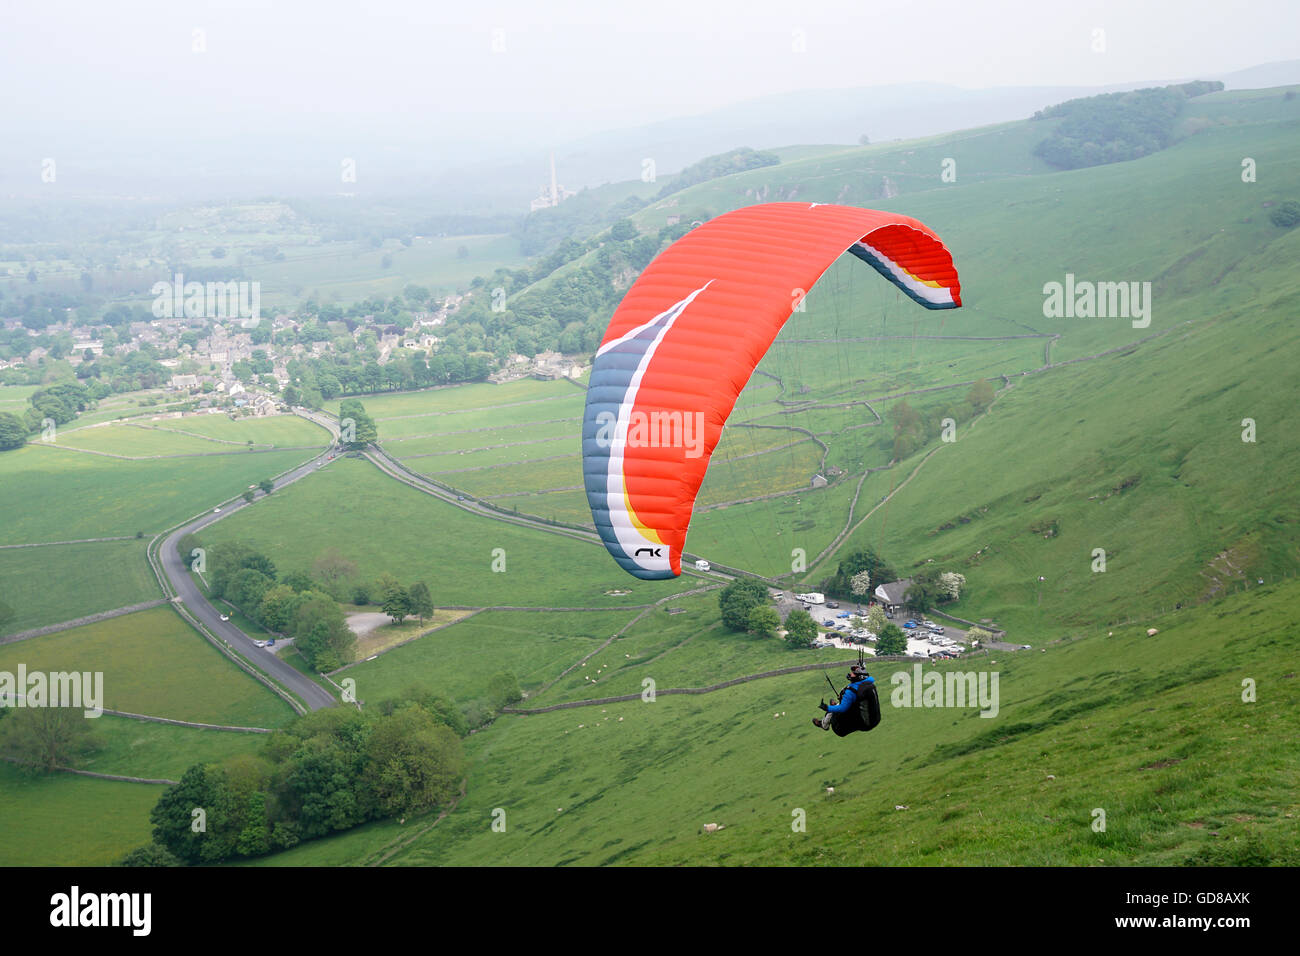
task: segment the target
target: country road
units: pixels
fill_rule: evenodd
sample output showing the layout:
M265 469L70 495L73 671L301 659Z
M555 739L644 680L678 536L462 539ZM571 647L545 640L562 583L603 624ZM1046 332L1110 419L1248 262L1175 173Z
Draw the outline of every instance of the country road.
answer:
M316 682L267 650L257 647L252 639L230 621L221 621L221 612L209 602L190 576L187 563L178 552L177 544L184 536L198 531L247 506L248 502L238 499L216 511L212 511L171 532L158 548L162 568L175 592L191 614L253 666L275 680L295 694L313 710L336 705L336 699ZM312 473L329 462L329 449L275 480L274 489L278 490ZM312 419L330 431L337 438L337 430L324 420Z

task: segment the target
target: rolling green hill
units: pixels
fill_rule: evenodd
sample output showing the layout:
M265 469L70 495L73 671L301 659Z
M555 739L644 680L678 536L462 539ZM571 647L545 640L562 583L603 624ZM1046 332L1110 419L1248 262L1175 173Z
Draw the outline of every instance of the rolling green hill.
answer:
M1297 711L1295 631L1299 444L1288 424L1300 283L1300 234L1270 224L1269 206L1300 195L1300 106L1277 91L1210 94L1191 103L1187 138L1142 160L1062 173L1032 165L1029 123L915 144L843 151L716 180L675 194L674 216L788 197L895 207L933 226L954 251L967 307L955 313L915 315L837 265L778 341L757 375L736 413L758 422L797 393L811 402L793 416L821 438L850 474L826 490L698 513L687 546L727 564L779 574L804 509L820 518L801 533L812 557L843 527L854 529L836 553L870 544L905 571L931 561L968 577L958 615L995 618L1030 649L939 665L1000 675L999 714L984 720L973 709L890 708L876 733L841 741L806 726L825 685L817 673L768 679L713 693L503 718L469 740L473 763L466 799L437 827L382 825L281 855L273 863L363 862L393 851L389 864L735 863L846 864L1294 864ZM866 398L883 414L903 391L940 387L962 393L981 376L996 377L1000 394L989 412L863 482L858 504L848 507L875 440L853 443L852 415L815 406ZM612 659L609 693L636 693L639 676L667 675L658 686L698 686L772 666L759 642L712 628L707 598L698 599L702 620L669 628L657 654L644 655L651 626L633 628L588 665ZM1132 318L1047 318L1043 286L1070 273L1081 280L1151 282L1151 324L1134 328ZM868 155L902 161L929 167L892 201L861 197ZM700 501L736 482L740 466L710 469ZM569 677L538 703L595 695ZM633 218L657 230L670 209L651 206ZM941 156L957 159L957 182L937 181ZM816 583L835 559L834 553L794 581ZM1243 156L1259 164L1259 182L1242 182ZM506 809L507 833L490 830L493 809ZM794 811L805 810L806 832L791 831ZM878 665L883 686L903 665ZM1254 420L1256 441L1243 441L1244 419Z
M904 573L932 562L968 578L956 615L995 619L1023 649L937 665L936 671L998 674L998 714L984 719L971 707L888 708L878 731L840 741L809 726L826 683L816 671L766 678L713 692L502 717L465 741L472 763L465 799L435 827L433 816L377 824L273 856L268 865L567 864L1298 864L1293 833L1300 764L1296 634L1300 440L1290 426L1300 293L1300 232L1272 225L1268 210L1300 195L1300 104L1275 90L1209 94L1189 103L1175 145L1139 160L1058 173L1032 156L1043 125L1024 122L901 144L782 151L787 162L686 188L632 216L644 231L758 201L792 199L894 208L927 222L949 245L962 276L964 309L938 314L919 311L857 261L836 263L790 322L742 396L703 486L687 547L720 563L815 586L849 550L870 545ZM661 689L690 688L836 655L724 631L713 594L680 597L688 581L640 582L624 576L599 548L472 516L396 483L365 462L343 460L213 526L204 541L248 540L285 570L305 569L329 547L356 561L361 575L427 579L438 604L538 607L537 612L489 611L352 668L363 699L423 681L467 704L487 675L513 666L535 707L640 691L647 676ZM544 515L585 522L578 443L581 394L568 383L525 382L366 398L387 451L443 482ZM148 493L171 493L175 521L183 501L259 478L227 458L220 477L164 463L114 462L113 475L86 453L27 448L4 460L19 498L103 501L101 509L9 508L11 541L56 540L165 525ZM1048 317L1043 287L1070 274L1082 282L1151 282L1150 319ZM894 464L891 407L904 398L931 423L952 410L957 441L927 440ZM180 736L140 737L139 765L173 771ZM973 382L983 378L999 389L992 407L974 415L961 407ZM103 760L121 773L134 767L121 731ZM62 783L58 799L78 808L100 787ZM875 673L883 689L913 665L881 662ZM825 490L809 488L811 473L830 465L843 471ZM494 547L506 548L509 574L490 570ZM808 570L790 572L793 548L808 553ZM1258 182L1241 180L1243 158L1256 161ZM956 181L940 180L943 159L955 160ZM490 829L495 809L506 810L506 832ZM207 740L204 759L235 745ZM676 595L645 615L634 607ZM148 686L123 685L147 704Z

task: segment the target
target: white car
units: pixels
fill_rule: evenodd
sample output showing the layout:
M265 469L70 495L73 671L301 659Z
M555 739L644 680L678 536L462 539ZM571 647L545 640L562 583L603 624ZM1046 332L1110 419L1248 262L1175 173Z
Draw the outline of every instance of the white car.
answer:
M256 640L254 642L256 647L262 648L266 647L268 643L266 640Z
M220 513L221 509L219 507L215 507L213 513Z
M220 616L220 620L224 622L226 622L230 620L230 619L229 615L224 615L224 614Z

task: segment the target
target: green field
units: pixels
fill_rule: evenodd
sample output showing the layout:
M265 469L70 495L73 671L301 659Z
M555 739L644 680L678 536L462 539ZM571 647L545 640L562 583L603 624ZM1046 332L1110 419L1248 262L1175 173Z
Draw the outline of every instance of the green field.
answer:
M103 673L104 709L206 723L266 727L278 726L294 715L281 699L218 652L168 607L159 607L0 647L0 669L15 674L20 663L30 672L70 671Z
M77 762L76 768L94 772L151 779L179 780L189 766L201 762L217 762L238 754L259 753L268 741L268 735L197 729L104 715L95 719L92 730L97 750Z
M0 506L0 544L69 540L108 536L133 535L139 530L151 535L240 494L251 484L293 468L311 456L311 451L246 452L201 458L125 461L35 445L0 454L0 481L8 492Z
M624 607L651 601L691 586L689 581L659 582L631 581L599 546L472 515L393 480L365 460L342 458L307 479L261 500L202 532L204 544L241 540L259 548L282 570L309 570L316 558L335 547L358 566L360 579L371 581L387 571L405 582L426 581L437 605L490 606ZM492 571L495 549L504 553L505 572ZM604 593L618 587L632 592L626 596L611 596Z
M0 634L10 634L160 598L162 594L145 555L147 540L129 540L0 549L0 598L15 612L14 617L0 628Z
M151 839L150 811L166 788L162 786L102 780L60 773L30 777L8 763L0 762L0 820L4 821L0 846L0 866L108 866Z
M398 694L417 684L464 704L487 695L484 689L492 675L504 670L515 674L524 693L531 693L604 642L633 617L634 612L495 612L485 612L380 655L376 660L355 665L343 672L357 681L357 698L374 702Z

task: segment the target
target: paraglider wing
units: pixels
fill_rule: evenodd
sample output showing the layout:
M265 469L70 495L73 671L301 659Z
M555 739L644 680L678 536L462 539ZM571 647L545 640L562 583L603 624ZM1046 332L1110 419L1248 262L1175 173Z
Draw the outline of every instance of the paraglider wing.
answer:
M949 253L937 236L919 221L897 214L829 204L773 203L742 208L708 221L672 244L647 267L620 303L599 346L590 379L583 425L584 482L595 525L614 560L633 575L650 580L676 577L695 500L726 420L745 384L803 295L844 251L853 252L926 309L959 308L961 287Z

